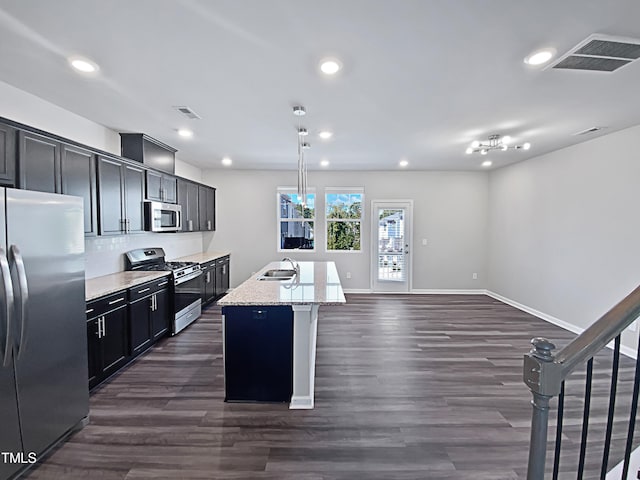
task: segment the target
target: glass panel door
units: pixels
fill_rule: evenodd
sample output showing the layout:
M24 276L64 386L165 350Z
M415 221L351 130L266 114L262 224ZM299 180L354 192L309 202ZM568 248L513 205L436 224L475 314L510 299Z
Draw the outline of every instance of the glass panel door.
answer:
M372 287L373 291L402 292L409 291L411 261L409 261L410 243L411 202L405 201L389 202L373 201L372 206L372 215L373 234L372 242L374 254L372 261Z

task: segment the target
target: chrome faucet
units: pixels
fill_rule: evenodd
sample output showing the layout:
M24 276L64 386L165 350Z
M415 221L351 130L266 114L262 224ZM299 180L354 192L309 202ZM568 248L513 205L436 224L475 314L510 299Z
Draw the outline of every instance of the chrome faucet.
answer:
M289 257L285 257L282 261L286 261L290 262L297 276L298 274L299 276L299 267L298 263Z

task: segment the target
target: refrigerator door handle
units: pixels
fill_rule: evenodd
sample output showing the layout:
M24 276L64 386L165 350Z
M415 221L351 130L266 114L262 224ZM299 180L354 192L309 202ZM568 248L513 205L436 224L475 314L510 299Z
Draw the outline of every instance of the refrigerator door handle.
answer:
M9 266L4 249L0 248L0 268L5 305L5 315L6 327L5 331L6 337L4 343L4 350L2 356L0 356L1 361L0 366L4 367L8 366L11 353L11 314L13 310L13 290ZM0 343L0 348L3 346Z
M17 357L19 359L25 347L27 339L28 318L27 311L27 305L29 297L27 278L23 259L21 253L16 245L11 245L9 250L10 256L10 261L15 265L20 293L20 320L21 326L20 339L17 352Z

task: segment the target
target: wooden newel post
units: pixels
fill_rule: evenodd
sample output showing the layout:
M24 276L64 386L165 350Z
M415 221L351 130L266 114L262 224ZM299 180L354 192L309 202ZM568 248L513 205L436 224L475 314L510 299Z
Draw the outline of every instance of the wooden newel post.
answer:
M553 356L552 351L556 346L545 338L535 338L531 341L533 348L525 357L523 377L525 382L529 387L532 393L532 414L531 435L527 476L527 480L544 480L549 412L549 403L554 393L550 392L544 375L546 370L545 366L553 364Z

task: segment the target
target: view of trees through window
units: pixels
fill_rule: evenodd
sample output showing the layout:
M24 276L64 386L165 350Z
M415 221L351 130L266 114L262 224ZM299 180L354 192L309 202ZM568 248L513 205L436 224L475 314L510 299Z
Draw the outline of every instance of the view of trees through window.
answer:
M326 198L327 242L327 250L350 251L348 250L357 251L361 250L361 232L362 204L363 194L359 193L327 193Z

